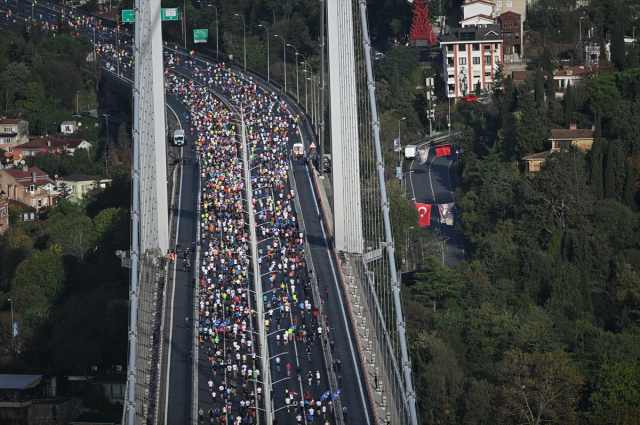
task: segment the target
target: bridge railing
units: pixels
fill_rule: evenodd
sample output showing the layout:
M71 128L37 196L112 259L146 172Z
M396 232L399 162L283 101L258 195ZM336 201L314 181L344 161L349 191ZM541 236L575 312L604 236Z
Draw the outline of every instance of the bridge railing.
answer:
M301 232L305 235L304 240L304 248L306 255L307 271L315 270L313 263L310 247L308 241L306 228L299 199L299 195L291 166L288 171L288 176L292 190L294 191L294 202L297 214L297 218ZM323 344L321 337L319 342L322 348L327 375L332 393L338 388L336 373L332 366L333 359L329 348ZM317 277L317 273L309 274L314 301L320 308L320 312L324 313L319 290ZM342 408L340 397L334 401L334 415L338 424L342 425L344 422L341 414ZM327 336L326 329L324 326L323 336Z

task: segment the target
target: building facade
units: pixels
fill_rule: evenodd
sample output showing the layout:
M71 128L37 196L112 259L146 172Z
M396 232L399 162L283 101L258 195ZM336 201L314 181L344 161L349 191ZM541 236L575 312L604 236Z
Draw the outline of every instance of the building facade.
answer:
M446 95L451 98L463 97L473 92L477 89L484 90L491 90L493 86L493 75L498 63L502 60L503 50L503 40L500 25L488 25L484 26L460 28L451 28L448 33L440 35L437 39L442 47L443 55L443 78L446 83Z
M481 0L485 3L491 4L493 7L494 17L499 16L504 13L511 12L522 16L522 22L526 21L527 5L527 0ZM466 1L465 4L472 3L476 3L473 1Z
M56 181L57 184L58 192L62 194L63 186L66 186L66 190L68 194L68 198L71 202L80 203L85 193L93 188L96 181L95 177L89 175L79 174L72 174ZM112 179L100 179L100 187L104 188L111 183Z
M522 15L509 11L499 15L496 19L501 28L503 39L503 50L502 63L522 62L523 46L523 34Z
M582 39L582 53L586 65L591 66L598 65L600 58L601 45L603 42L608 61L611 57L610 48L610 43L602 38L600 35L596 34L593 28L588 30L586 37Z
M29 167L25 165L19 168L0 170L0 187L7 195L8 199L19 201L38 210L43 207L49 205L55 205L56 202L57 190L55 181L48 176L45 172L35 167Z

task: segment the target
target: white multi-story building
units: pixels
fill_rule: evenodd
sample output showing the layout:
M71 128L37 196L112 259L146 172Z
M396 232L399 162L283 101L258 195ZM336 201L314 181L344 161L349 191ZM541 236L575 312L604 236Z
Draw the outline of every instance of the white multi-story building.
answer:
M453 98L465 96L477 89L492 89L493 75L498 63L502 61L503 54L502 49L503 38L500 25L479 25L478 27L450 28L448 32L437 37L438 41L442 48L443 55L443 77L447 88L446 92L448 97Z

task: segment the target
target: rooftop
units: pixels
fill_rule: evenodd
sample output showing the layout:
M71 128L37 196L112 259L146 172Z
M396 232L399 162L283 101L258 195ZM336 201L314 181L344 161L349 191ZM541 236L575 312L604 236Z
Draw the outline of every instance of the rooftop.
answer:
M552 154L552 152L548 151L547 151L543 152L542 152L523 157L522 160L544 161Z
M483 0L472 0L461 5L461 7L464 7L476 4L485 4L493 6L491 7L495 6L494 4Z
M552 130L550 140L564 140L587 139L593 139L595 131L590 129L563 129L559 130Z
M21 119L5 119L1 121L0 124L18 124L24 120Z
M19 146L20 149L45 149L57 148L61 147L66 146L70 148L77 148L85 140L81 139L60 139L50 136L32 140L26 143Z
M82 174L79 174L75 173L77 174L72 174L62 178L65 181L75 182L86 181L92 181L96 178L94 176Z
M501 26L493 24L485 27L450 28L449 33L438 36L437 40L441 43L473 42L478 41L503 42L502 37Z
M554 72L554 77L569 76L580 76L586 73L586 70L584 66L573 66L575 67L570 67L565 69L561 69L559 70Z
M41 381L43 375L29 375L7 374L0 374L0 389L20 390L29 388L34 387Z

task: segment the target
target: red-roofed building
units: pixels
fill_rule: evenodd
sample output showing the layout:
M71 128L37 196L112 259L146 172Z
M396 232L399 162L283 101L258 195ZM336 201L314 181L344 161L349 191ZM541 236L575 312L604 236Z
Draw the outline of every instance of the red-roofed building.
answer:
M564 93L568 86L575 86L581 82L584 78L587 71L584 66L576 66L567 68L563 69L560 69L554 72L554 78L556 90L556 97L563 97Z
M59 155L64 153L68 153L72 155L75 150L81 148L89 150L92 147L90 143L82 139L60 139L51 136L35 139L13 149L13 160L16 164L21 159L27 156L32 156L40 152L44 153L49 152Z
M35 167L29 167L25 165L19 168L7 169L0 170L0 189L5 192L8 199L19 201L38 210L44 206L56 204L55 200L58 193L55 181L48 176L45 172Z

